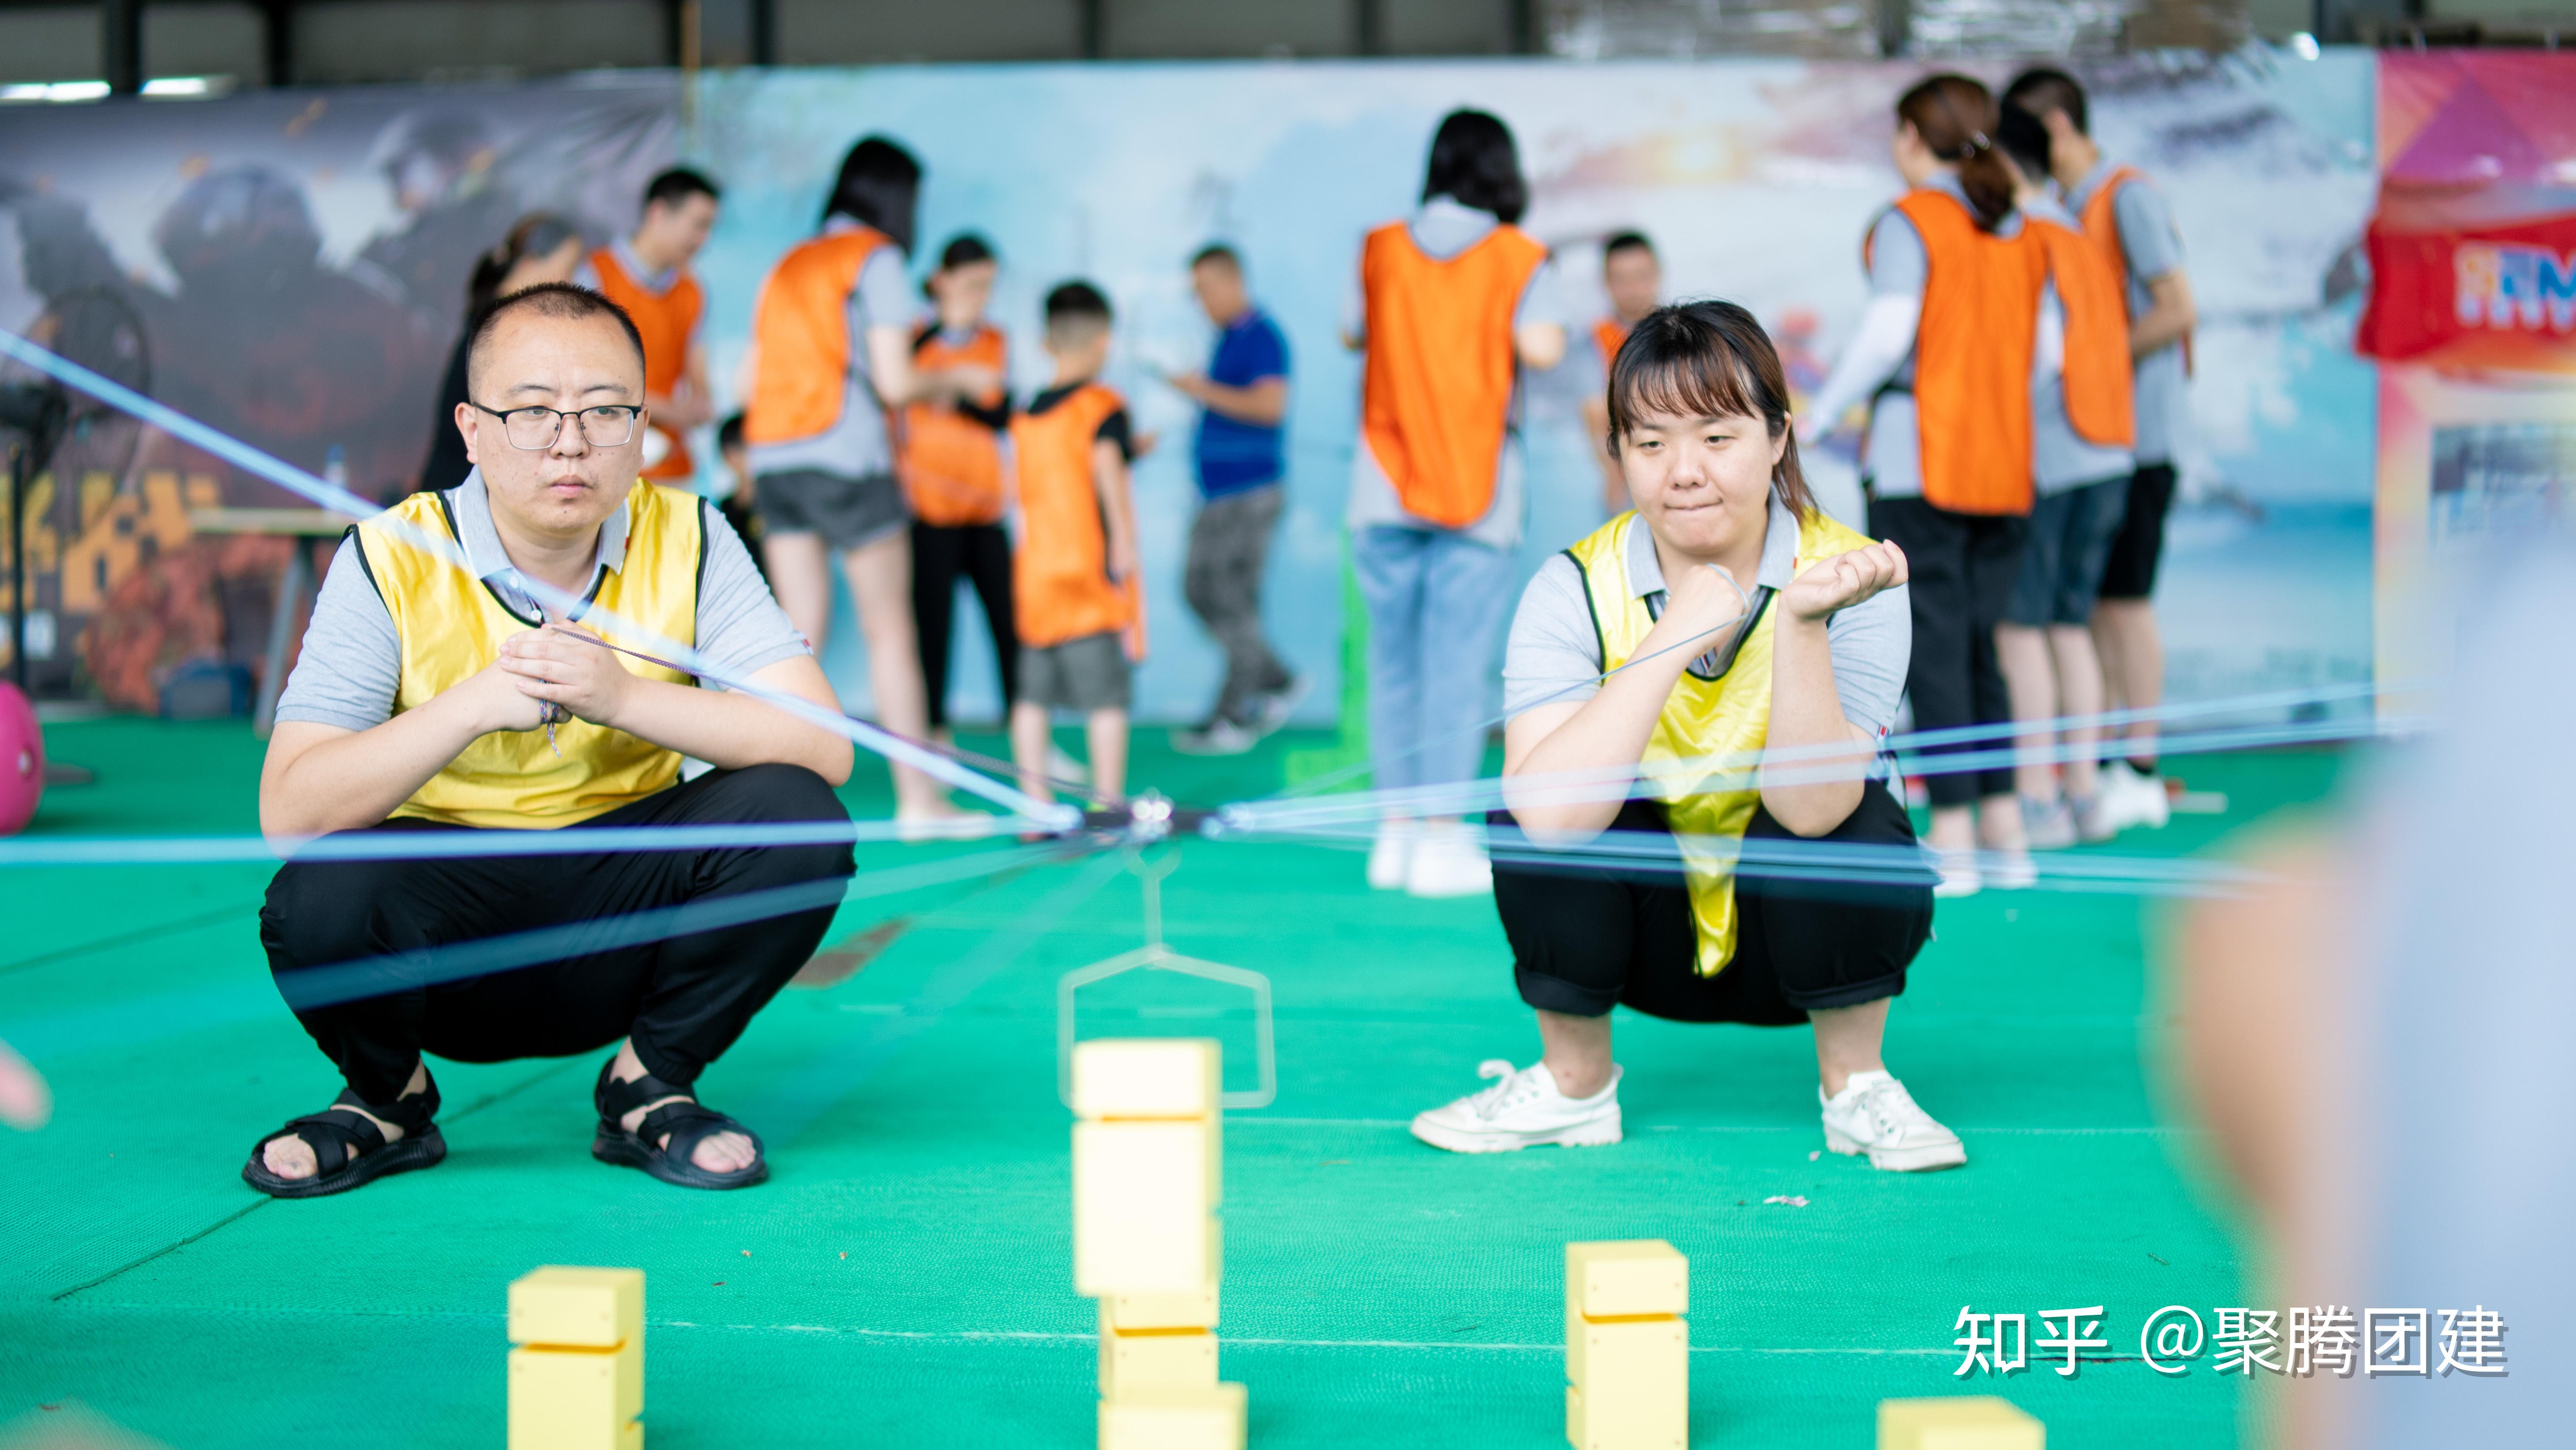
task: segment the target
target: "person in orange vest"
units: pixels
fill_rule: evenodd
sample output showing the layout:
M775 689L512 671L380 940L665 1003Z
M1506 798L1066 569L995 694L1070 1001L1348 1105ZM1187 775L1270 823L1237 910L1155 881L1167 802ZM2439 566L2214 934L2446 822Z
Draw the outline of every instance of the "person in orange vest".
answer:
M915 403L987 396L1003 383L998 370L972 363L932 371L915 363L911 325L915 304L904 261L912 242L922 168L909 152L886 138L870 136L849 150L825 204L820 234L788 251L765 279L755 311L745 415L769 576L781 606L822 655L831 616L831 558L838 554L857 610L876 716L886 729L911 738L927 735L928 713L912 601L909 514L896 473L887 413ZM891 766L899 823L927 826L961 814L937 780L903 765Z
M2123 284L2128 315L2137 419L2136 466L2101 586L2091 628L2104 667L2109 705L2115 709L2152 709L2161 703L2164 666L2162 641L2151 603L2181 448L2188 436L2190 338L2197 318L2180 237L2164 194L2136 168L2111 161L2089 135L2087 94L2073 77L2050 67L2022 72L2007 89L2006 100L2031 114L2048 133L2050 171L2086 236L2102 249ZM2103 770L2103 795L2114 826L2165 825L2169 804L2157 762L2157 724L2148 719L2123 726L2126 759Z
M1605 516L1615 516L1631 506L1623 473L1608 444L1609 413L1606 401L1607 382L1612 362L1632 327L1659 304L1662 279L1659 259L1649 239L1638 231L1622 231L1607 238L1602 248L1602 279L1611 304L1611 313L1594 321L1590 330L1586 360L1593 370L1584 377L1583 413L1595 460L1602 473Z
M1513 558L1525 521L1526 493L1518 434L1520 369L1552 369L1566 354L1566 327L1547 247L1516 224L1529 203L1512 133L1491 114L1463 109L1444 117L1433 139L1419 211L1370 231L1362 247L1358 293L1343 326L1345 345L1364 353L1362 417L1346 511L1355 577L1367 611L1370 754L1376 787L1391 791L1471 780L1482 764L1491 660L1510 597ZM1491 889L1491 869L1481 838L1461 819L1395 808L1382 818L1367 864L1370 886L1426 896L1471 896Z
M1045 346L1054 366L1050 382L1009 425L1017 469L1021 535L1013 573L1020 655L1020 695L1009 716L1013 750L1027 792L1051 800L1044 778L1052 755L1051 712L1059 708L1084 714L1092 785L1112 799L1123 796L1133 667L1144 655L1140 549L1128 467L1140 450L1121 394L1099 381L1112 341L1112 312L1107 298L1088 282L1068 281L1051 290L1045 301Z
M962 366L991 371L996 385L983 394L914 402L898 414L897 466L912 513L913 604L926 692L928 722L936 739L950 739L946 702L957 582L969 580L982 607L995 652L1004 714L1017 698L1018 653L1011 585L1011 547L1004 527L1005 497L1002 444L1010 422L1006 339L985 317L998 271L996 256L982 237L965 233L948 241L925 287L936 311L913 332L912 361L925 372L942 372Z
M2089 626L2134 467L2134 430L2126 308L2109 263L2048 191L2049 135L2024 109L2006 104L1996 137L2021 180L2015 201L2033 240L2048 252L2033 379L2035 499L2023 565L1995 638L1998 657L2019 722L2091 717L2103 709L2102 673ZM2117 831L2095 753L2099 726L2034 730L2016 737L2025 754L2014 770L2026 836L2034 850L2109 840ZM2067 753L2062 763L2049 758L2059 746Z
M698 171L676 166L657 174L646 187L640 223L631 236L590 253L575 279L615 301L636 323L645 340L651 422L642 477L663 483L683 483L695 475L697 466L685 439L688 432L716 419L700 330L705 294L689 266L706 243L718 216L719 192L714 183Z
M1830 434L1856 404L1870 404L1862 468L1870 535L1899 544L1910 561L1913 640L1907 689L1917 730L2004 724L2013 716L1994 641L2020 570L2033 499L2034 414L2031 392L2047 269L2046 252L2025 242L2014 202L2020 179L1995 143L1999 111L1987 87L1962 75L1936 74L1911 87L1898 101L1890 154L1910 190L1875 221L1863 245L1871 296L1857 332L1799 424L1805 443ZM1941 864L1941 895L2030 885L2033 874L2011 769L1932 773L1930 844ZM1995 741L1935 746L1925 755L1994 748Z

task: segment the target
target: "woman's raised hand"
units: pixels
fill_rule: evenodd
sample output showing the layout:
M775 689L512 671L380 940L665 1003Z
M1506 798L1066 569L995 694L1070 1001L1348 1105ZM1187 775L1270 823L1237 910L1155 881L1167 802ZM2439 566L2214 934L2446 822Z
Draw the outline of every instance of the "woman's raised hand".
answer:
M1736 624L1746 609L1746 596L1723 566L1702 563L1683 570L1679 578L1668 583L1667 606L1657 628L1681 631L1681 638L1673 643L1715 633Z
M1907 582L1908 566L1903 552L1895 543L1882 541L1816 562L1800 573L1780 596L1780 605L1795 619L1817 621Z

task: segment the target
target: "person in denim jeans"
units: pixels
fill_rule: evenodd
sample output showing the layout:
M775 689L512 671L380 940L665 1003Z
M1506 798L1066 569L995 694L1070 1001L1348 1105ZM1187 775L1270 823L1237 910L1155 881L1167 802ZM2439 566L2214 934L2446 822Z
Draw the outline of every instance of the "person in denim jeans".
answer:
M1344 324L1344 343L1364 353L1363 426L1355 455L1348 513L1355 572L1368 616L1371 757L1378 788L1396 790L1472 779L1481 763L1490 664L1512 592L1512 562L1525 517L1525 486L1518 439L1518 370L1553 368L1566 352L1564 317L1545 247L1516 226L1529 198L1510 131L1489 114L1462 110L1446 116L1434 138L1419 211L1371 232L1363 245L1358 290ZM1480 840L1454 816L1424 820L1399 806L1384 816L1368 862L1370 885L1428 896L1478 895L1491 889L1491 869Z

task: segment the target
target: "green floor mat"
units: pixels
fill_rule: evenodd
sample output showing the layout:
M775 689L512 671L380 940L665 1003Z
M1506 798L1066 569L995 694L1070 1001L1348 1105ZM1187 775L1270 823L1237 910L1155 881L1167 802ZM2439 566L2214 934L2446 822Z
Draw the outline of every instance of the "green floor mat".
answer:
M845 906L836 940L904 922L843 982L783 993L702 1087L768 1137L775 1178L752 1192L697 1195L589 1160L591 1059L435 1067L446 1098L447 1163L333 1199L270 1203L236 1179L252 1140L337 1091L328 1066L273 996L253 924L265 868L144 866L0 871L0 1030L50 1076L59 1112L41 1133L0 1133L0 1424L73 1400L181 1450L305 1443L488 1447L502 1443L505 1284L542 1262L635 1266L648 1272L648 1429L654 1447L1079 1446L1092 1442L1094 1319L1070 1288L1068 1115L1055 1099L1055 985L1060 974L1141 941L1137 882L1103 858ZM2234 1436L2241 1389L2202 1367L2171 1381L2134 1362L2139 1322L2162 1305L2237 1305L2250 1290L2237 1238L2199 1184L2199 1147L2153 1082L2157 1027L2146 956L2164 908L2129 896L1994 892L1941 906L1938 935L1891 1014L1890 1065L1969 1145L1964 1171L1894 1176L1820 1149L1808 1034L1618 1018L1628 1141L1614 1148L1455 1158L1415 1144L1403 1121L1474 1086L1477 1060L1535 1054L1491 904L1368 892L1356 852L1300 845L1190 842L1165 889L1166 935L1178 951L1267 973L1277 990L1278 1102L1227 1121L1223 1374L1248 1385L1256 1446L1545 1447L1562 1444L1562 1244L1573 1238L1663 1236L1692 1257L1693 1444L1734 1447L1867 1447L1875 1402L1886 1395L2002 1393L2034 1412L2060 1446L2222 1445ZM98 784L51 792L31 836L250 831L259 749L239 728L115 720L49 730L49 747L100 772ZM2110 1341L2078 1374L1957 1379L1956 1315L2103 1304ZM2176 763L2231 809L2122 840L2123 853L2180 854L2331 786L2337 756L2287 753ZM1330 743L1313 733L1228 760L1180 757L1140 730L1134 778L1201 805L1278 789L1288 753ZM1172 985L1170 1000L1108 1001L1086 1031L1129 1015L1146 1030L1237 1032L1242 1018ZM863 870L985 846L863 847ZM857 812L888 812L881 769L846 792Z

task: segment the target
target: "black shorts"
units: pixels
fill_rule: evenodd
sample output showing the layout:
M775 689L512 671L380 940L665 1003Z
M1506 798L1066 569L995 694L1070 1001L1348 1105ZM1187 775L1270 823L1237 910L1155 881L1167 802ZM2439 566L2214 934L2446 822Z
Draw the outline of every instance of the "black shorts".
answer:
M1043 706L1086 712L1130 707L1133 671L1120 634L1114 631L1085 635L1050 646L1021 645L1019 672L1019 699Z
M2124 476L2036 497L2022 562L2005 615L2006 621L2023 627L2082 626L2090 622L2114 533L2122 526L2129 479Z
M1604 866L1571 855L1561 864L1494 861L1496 905L1514 954L1515 977L1521 996L1532 1008L1597 1017L1619 1002L1647 1015L1679 1021L1782 1025L1805 1023L1811 1010L1853 1006L1902 993L1908 968L1930 935L1933 913L1931 868L1895 881L1822 881L1747 874L1735 878L1739 930L1733 959L1713 977L1698 975L1696 929L1678 870ZM1916 841L1906 811L1882 784L1869 784L1853 814L1823 842L1912 848ZM1613 831L1668 832L1660 804L1631 799L1612 827ZM1757 807L1746 841L1798 839ZM1509 825L1507 813L1494 812L1493 825Z
M754 491L767 536L801 533L820 534L830 548L851 550L908 527L910 514L898 482L891 473L852 477L814 469L792 469L759 474Z
M2107 600L2145 600L2153 594L2163 545L2165 524L2176 486L2176 470L2170 463L2140 466L2131 477L2122 525L2113 539L2098 596Z

